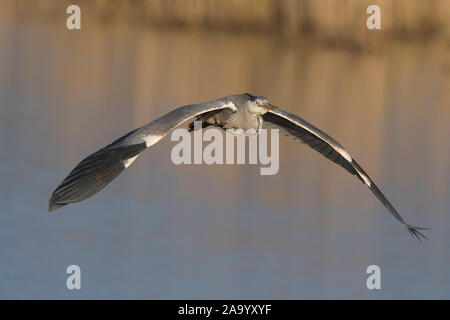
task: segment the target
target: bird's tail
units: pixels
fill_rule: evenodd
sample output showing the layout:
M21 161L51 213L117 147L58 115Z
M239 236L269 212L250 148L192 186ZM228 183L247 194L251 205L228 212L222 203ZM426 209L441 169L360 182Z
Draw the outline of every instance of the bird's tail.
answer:
M107 185L135 160L139 153L146 149L145 143L138 144L115 146L110 145L90 155L78 164L55 190L50 198L48 210L49 212L68 204L81 201L97 193Z

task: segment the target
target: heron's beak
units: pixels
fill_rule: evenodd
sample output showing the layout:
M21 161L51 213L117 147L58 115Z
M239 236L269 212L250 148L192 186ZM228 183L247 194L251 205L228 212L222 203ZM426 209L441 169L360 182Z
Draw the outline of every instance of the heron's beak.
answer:
M275 108L275 106L274 106L269 103L266 103L262 105L263 108L269 111L273 111Z

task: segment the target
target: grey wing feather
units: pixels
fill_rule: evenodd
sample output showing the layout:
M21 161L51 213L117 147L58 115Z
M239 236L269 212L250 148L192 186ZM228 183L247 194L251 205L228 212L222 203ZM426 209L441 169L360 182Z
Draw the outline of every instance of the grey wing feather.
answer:
M314 127L298 117L278 109L279 114L269 112L263 115L263 127L270 128L278 128L282 134L289 136L309 146L345 169L350 173L357 176L363 183L364 181L357 173L355 169L345 157L348 153L344 149L339 143L319 129ZM342 150L346 152L342 155L338 150Z
M185 106L179 108L172 111L150 123L132 131L121 137L110 144L85 158L77 165L54 191L49 201L49 212L67 204L81 201L90 197L98 192L107 185L135 160L139 153L143 151L160 140L174 128L186 121L201 114L215 110L230 108L235 112L235 106L223 98L215 101Z
M267 128L278 128L284 134L292 137L306 144L326 157L339 165L345 169L350 173L357 176L362 182L368 186L371 191L390 213L398 220L407 227L409 232L420 240L420 237L427 239L419 230L428 230L425 228L415 227L406 223L397 211L378 188L372 180L344 148L344 147L326 133L297 116L275 107L273 111L270 111L263 115L264 122L263 126Z

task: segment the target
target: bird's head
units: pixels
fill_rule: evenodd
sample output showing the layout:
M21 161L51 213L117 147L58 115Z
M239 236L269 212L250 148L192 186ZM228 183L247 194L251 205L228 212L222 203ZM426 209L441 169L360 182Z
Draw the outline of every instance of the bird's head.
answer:
M269 111L274 110L274 106L269 103L268 99L262 96L253 96L249 94L248 93L248 98L247 103L248 109L251 113L260 114L260 115L264 114Z

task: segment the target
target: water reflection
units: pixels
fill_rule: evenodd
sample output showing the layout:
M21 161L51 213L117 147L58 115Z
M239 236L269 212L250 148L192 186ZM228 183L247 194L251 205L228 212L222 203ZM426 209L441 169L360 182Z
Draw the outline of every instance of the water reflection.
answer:
M450 85L448 46L393 44L373 54L362 55L312 46L306 42L284 43L274 38L252 35L158 32L138 27L90 25L79 32L69 32L53 24L21 23L13 19L0 29L0 137L2 160L0 167L0 297L5 298L425 298L450 298L448 241L450 161L449 99ZM49 194L80 159L126 132L184 104L208 100L238 92L261 93L285 110L298 114L338 139L368 172L410 223L432 227L429 241L417 244L354 177L309 149L286 138L280 142L280 172L274 176L259 176L258 166L174 166L170 161L171 143L168 138L141 156L130 169L95 197L52 214L46 213ZM82 268L82 291L73 293L65 289L65 267L76 263ZM382 270L382 291L373 293L365 288L367 265L378 264Z

